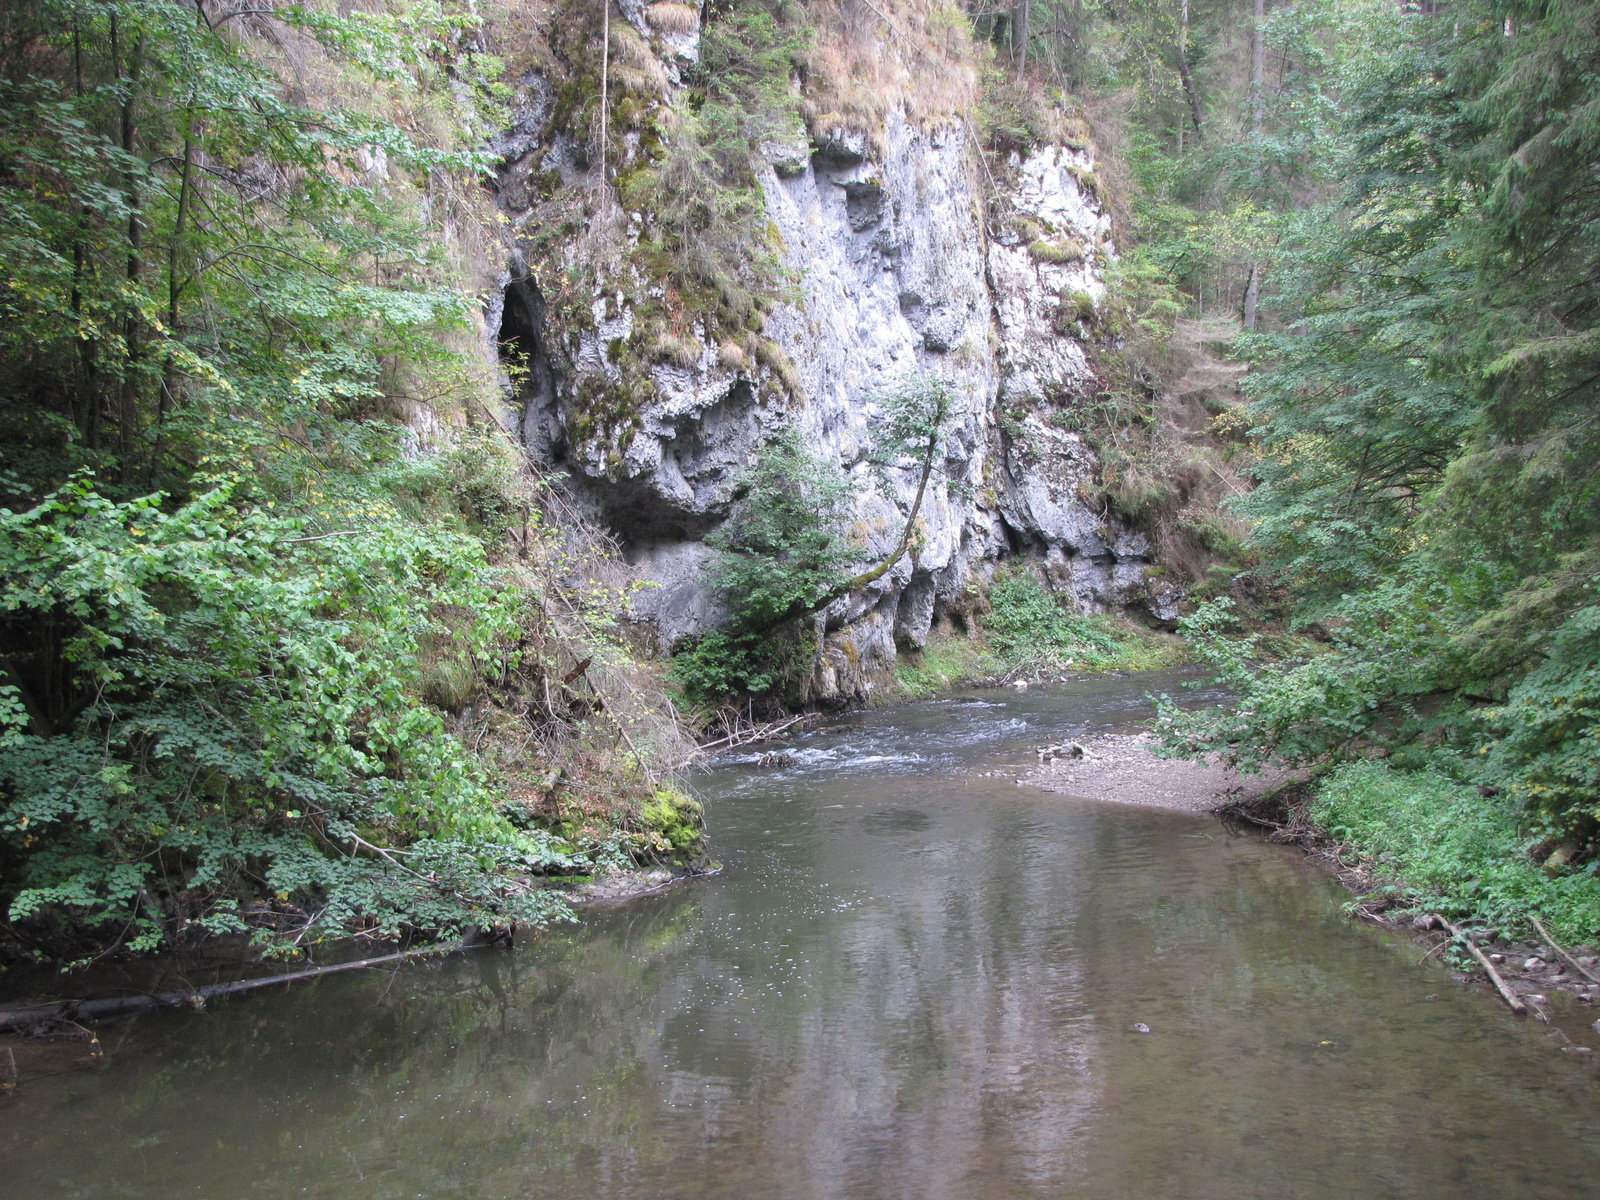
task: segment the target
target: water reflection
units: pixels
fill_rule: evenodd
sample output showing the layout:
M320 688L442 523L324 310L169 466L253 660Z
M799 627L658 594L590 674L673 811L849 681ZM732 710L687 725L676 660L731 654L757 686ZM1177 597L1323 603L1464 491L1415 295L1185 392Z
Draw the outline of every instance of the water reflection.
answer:
M1489 1000L1460 990L1437 964L1343 921L1337 891L1281 850L1231 838L1209 820L1045 797L983 772L1030 761L1032 747L1087 723L1114 723L1140 711L1143 681L872 713L801 739L792 768L728 767L704 781L723 877L593 915L581 929L551 932L508 955L495 952L229 1003L199 1016L165 1014L133 1025L102 1071L32 1081L0 1113L0 1173L6 1197L639 1197L734 1198L1569 1196L1580 1194L1600 1142L1593 1068L1556 1052L1539 1027L1510 1024Z

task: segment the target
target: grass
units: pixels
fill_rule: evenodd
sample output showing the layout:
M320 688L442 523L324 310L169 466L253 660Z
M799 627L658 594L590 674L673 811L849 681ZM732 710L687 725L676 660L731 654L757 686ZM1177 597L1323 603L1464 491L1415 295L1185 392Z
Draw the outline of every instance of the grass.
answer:
M1070 238L1051 240L1039 239L1028 246L1028 252L1035 261L1057 264L1075 264L1085 260L1085 248L1081 242Z
M1383 883L1381 891L1404 910L1435 911L1455 917L1476 917L1490 923L1524 925L1528 914L1536 915L1567 942L1594 942L1600 935L1600 880L1591 868L1549 875L1527 853L1536 840L1522 832L1520 808L1502 795L1490 797L1435 770L1398 770L1373 761L1336 767L1320 784L1308 814L1332 837L1354 849Z
M983 685L1008 676L1023 677L1070 672L1076 675L1163 669L1182 665L1188 661L1187 648L1176 637L1143 628L1119 616L1079 617L1080 622L1096 641L1070 637L1056 641L1032 640L1005 644L986 631L935 635L921 651L902 652L894 672L899 692L895 698L926 698L957 687Z

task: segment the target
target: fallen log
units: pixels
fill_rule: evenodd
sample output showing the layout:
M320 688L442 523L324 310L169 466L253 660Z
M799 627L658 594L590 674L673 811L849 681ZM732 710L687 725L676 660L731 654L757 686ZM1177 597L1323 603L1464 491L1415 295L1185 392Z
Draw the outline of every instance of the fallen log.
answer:
M1451 934L1465 945L1469 952L1485 970L1502 998L1516 1014L1525 1015L1528 1007L1521 998L1506 982L1488 958L1471 938L1467 937L1461 930L1441 916L1434 914L1431 919L1452 933Z
M89 999L72 999L0 1008L0 1033L14 1031L47 1021L68 1021L99 1020L161 1008L201 1007L212 998L311 979L325 975L368 968L426 956L445 954L490 943L465 940L453 946L428 946L376 957L326 965L277 975L171 991Z
M1563 959L1577 971L1592 982L1600 984L1600 978L1595 975L1581 965L1570 953L1554 940L1536 916L1530 915L1530 920L1546 942Z

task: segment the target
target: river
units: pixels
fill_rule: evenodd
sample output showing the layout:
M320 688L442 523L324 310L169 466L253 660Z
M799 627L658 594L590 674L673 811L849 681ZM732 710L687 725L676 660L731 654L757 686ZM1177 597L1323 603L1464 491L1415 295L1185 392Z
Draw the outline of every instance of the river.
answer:
M1544 1026L1515 1020L1486 993L1462 987L1408 938L1346 920L1340 888L1290 850L1231 834L1211 818L1052 796L1015 783L1037 745L1080 729L1119 726L1146 714L1143 695L1154 679L1097 680L1044 691L975 694L855 716L797 740L792 767L729 763L698 779L725 872L499 949L220 1002L203 1013L158 1013L106 1031L107 1065L31 1081L0 1106L0 1197L48 1198L602 1198L934 1200L1064 1197L1128 1200L1576 1197L1600 1190L1600 1085L1593 1056L1564 1055Z

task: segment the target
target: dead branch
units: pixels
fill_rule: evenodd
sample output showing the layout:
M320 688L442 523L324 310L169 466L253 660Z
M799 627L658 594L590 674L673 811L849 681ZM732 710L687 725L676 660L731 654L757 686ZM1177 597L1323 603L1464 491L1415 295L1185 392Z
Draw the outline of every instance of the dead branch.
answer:
M782 720L738 728L726 736L709 742L701 743L699 749L703 752L718 748L730 749L769 740L792 727L814 718L815 713L803 713Z
M1537 917L1530 914L1530 920L1543 938L1554 950L1563 959L1584 977L1595 983L1600 983L1600 978L1595 975L1578 963L1576 959L1553 938Z
M1456 938L1464 944L1469 952L1484 969L1501 996L1512 1010L1519 1015L1526 1015L1527 1006L1518 994L1509 986L1490 961L1473 940L1458 928L1435 913L1431 919L1450 931Z
M428 946L365 959L316 967L278 975L173 991L79 1000L72 999L0 1009L0 1032L13 1031L44 1022L74 1023L83 1020L98 1020L161 1008L201 1007L211 998L306 980L329 974L357 970L427 956L474 948L487 942L465 939L456 945L448 947Z

